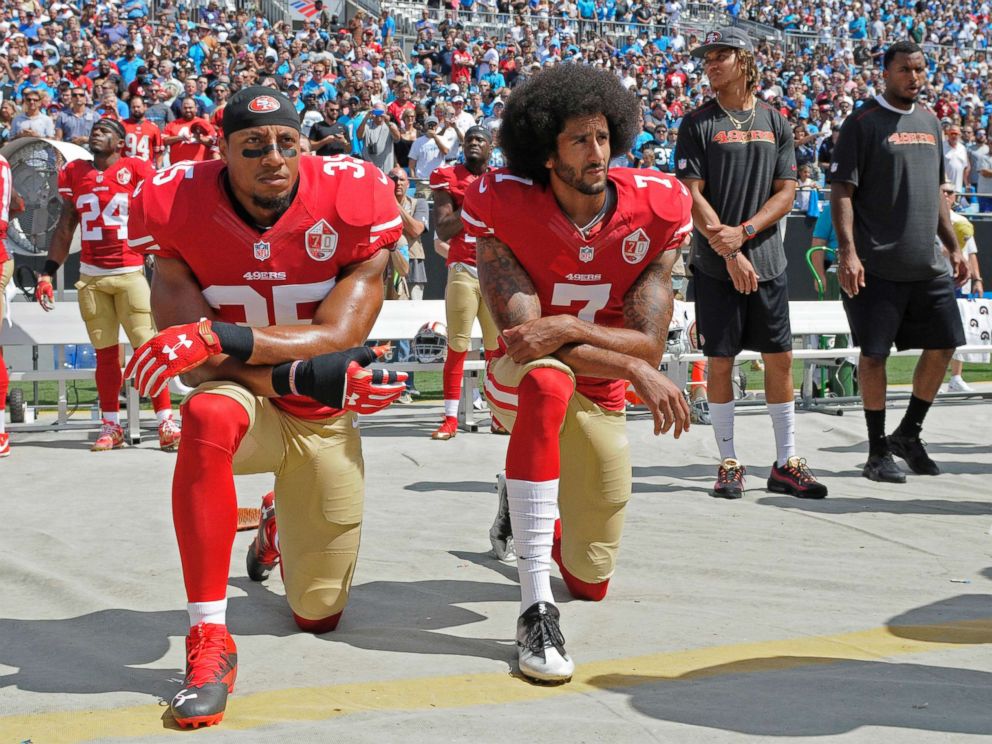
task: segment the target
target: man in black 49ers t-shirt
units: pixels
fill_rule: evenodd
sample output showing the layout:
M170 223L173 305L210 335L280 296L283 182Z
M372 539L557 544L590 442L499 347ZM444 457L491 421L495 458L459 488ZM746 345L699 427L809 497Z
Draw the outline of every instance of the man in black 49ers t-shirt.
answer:
M885 93L868 101L845 121L833 153L831 207L839 248L839 281L846 295L844 303L856 344L860 345L859 380L869 437L869 457L862 474L871 480L902 483L906 477L892 459L893 453L905 459L913 473L937 475L940 468L930 459L920 439L923 420L938 391L955 347L965 343L953 289L968 279L968 269L957 243L946 201L939 195L944 176L940 126L935 116L915 103L927 80L927 64L920 46L903 40L889 47L884 56ZM912 397L903 420L891 436L885 436L886 361L893 343L898 349L917 348L924 349L914 373ZM936 234L950 258L951 273L933 238Z

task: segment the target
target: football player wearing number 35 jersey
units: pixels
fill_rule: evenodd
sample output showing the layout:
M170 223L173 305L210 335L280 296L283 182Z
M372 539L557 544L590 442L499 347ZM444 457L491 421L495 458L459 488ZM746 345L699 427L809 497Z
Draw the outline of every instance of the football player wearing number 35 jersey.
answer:
M132 196L140 183L154 174L151 165L143 160L122 156L126 131L119 121L104 118L95 123L89 137L89 147L94 156L93 161L77 160L69 163L59 172L58 189L64 201L60 218L53 233L45 266L36 287L36 298L46 310L52 309L54 300L52 277L68 256L74 231L79 226L82 246L79 281L76 285L79 308L96 355L95 377L102 420L101 431L92 447L92 451L107 451L126 446L124 433L119 421L119 395L123 380L118 342L121 325L134 349L147 341L155 334L150 307L150 294L142 256L127 247L129 209ZM173 419L169 390L165 389L154 396L152 402L158 419L160 448L174 451L179 443L180 431Z
M655 434L672 431L676 438L689 427L689 411L680 389L658 371L673 310L671 272L680 247L692 229L689 192L674 178L659 173L607 168L612 152L625 150L641 123L638 101L611 73L573 64L546 69L512 92L499 134L509 168L485 174L467 193L461 215L469 235L475 237L481 291L500 333L502 354L489 365L485 385L491 408L511 431L498 522L508 513L516 553L522 598L516 636L520 672L528 678L549 682L569 681L575 666L565 649L549 578L551 559L557 562L566 585L574 598L603 600L614 569L631 485L631 472L625 427L624 390L628 379L653 414ZM496 524L491 534L495 548L508 531Z
M162 332L134 353L126 371L140 390L154 393L178 374L195 389L181 407L184 430L172 486L173 512L190 614L185 682L170 707L180 727L211 725L221 721L237 670L237 651L226 626L226 588L237 515L234 473L275 473L275 491L263 500L263 518L248 554L248 574L259 582L280 562L286 597L299 628L320 634L335 629L347 602L358 553L364 494L363 465L357 415L383 409L405 392L405 374L366 370L377 353L363 345L383 302L383 271L403 227L391 182L373 165L342 156L300 158L300 121L292 102L271 88L254 86L236 92L225 108L220 162L180 163L145 182L134 199L130 224L130 245L156 258L151 305Z

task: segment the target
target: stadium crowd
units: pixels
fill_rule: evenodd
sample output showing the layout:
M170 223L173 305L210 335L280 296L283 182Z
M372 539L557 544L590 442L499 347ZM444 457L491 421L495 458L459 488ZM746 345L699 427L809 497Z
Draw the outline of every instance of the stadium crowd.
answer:
M215 0L195 8L165 0L150 9L147 0L24 1L4 2L0 24L0 141L39 134L84 144L92 124L100 117L119 118L128 130L128 154L162 163L218 157L215 145L226 100L242 86L259 83L283 89L299 110L312 150L320 154L348 153L371 160L387 172L397 163L421 184L444 162L458 161L465 131L475 123L497 132L508 92L540 67L569 61L611 69L642 98L644 125L621 164L674 172L678 128L684 114L713 95L699 62L687 54L700 37L682 0L654 4L611 0L549 3L463 0L452 8L425 8L404 39L397 37L397 19L388 8L377 18L361 12L344 22L315 0L309 22L296 31L285 21L270 23L261 12L221 7ZM887 43L906 36L923 42L929 54L931 88L922 96L945 126L948 175L962 193L992 194L992 167L987 136L992 103L986 48L992 25L988 2L944 4L932 2L840 3L836 0L753 4L746 8L733 0L725 8L730 17L770 24L785 33L755 41L762 97L783 112L793 126L798 166L805 167L797 208L809 208L809 190L824 185L835 133L843 119L881 89L880 57ZM992 198L963 195L959 208L992 212ZM498 146L493 149L493 165L502 164Z

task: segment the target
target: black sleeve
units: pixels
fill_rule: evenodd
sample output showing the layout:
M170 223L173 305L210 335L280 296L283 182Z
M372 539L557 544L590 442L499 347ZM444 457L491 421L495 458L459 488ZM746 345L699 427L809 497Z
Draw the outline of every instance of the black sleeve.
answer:
M859 177L862 159L860 150L862 138L858 131L858 123L850 115L841 127L839 138L834 145L830 169L831 175L831 181L850 183L856 187L859 183Z
M795 145L792 129L784 117L775 112L776 121L779 130L778 137L778 151L774 180L797 180L797 173Z
M705 165L705 150L703 146L698 117L687 118L689 121L683 120L683 125L679 128L676 147L677 156L676 167L676 175L679 179L706 180Z

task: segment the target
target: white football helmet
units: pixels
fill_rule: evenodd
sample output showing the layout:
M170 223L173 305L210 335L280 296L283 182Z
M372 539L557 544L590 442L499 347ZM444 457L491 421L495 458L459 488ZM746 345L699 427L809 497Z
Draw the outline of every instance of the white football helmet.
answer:
M419 329L412 342L412 351L414 359L421 363L443 362L446 358L447 350L447 334L445 324L436 321L426 323Z

